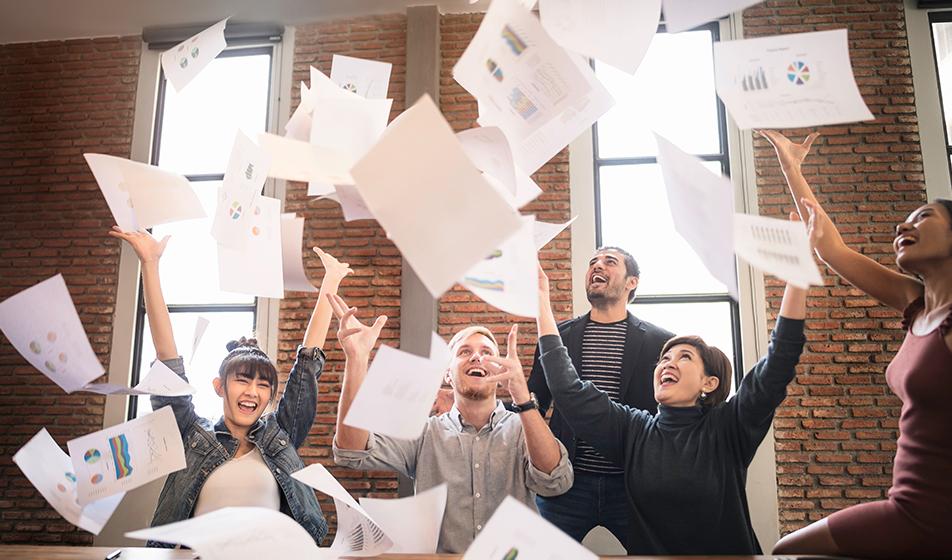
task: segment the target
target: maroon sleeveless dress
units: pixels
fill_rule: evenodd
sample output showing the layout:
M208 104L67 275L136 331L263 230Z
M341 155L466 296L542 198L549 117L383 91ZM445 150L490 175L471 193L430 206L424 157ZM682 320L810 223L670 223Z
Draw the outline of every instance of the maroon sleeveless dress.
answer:
M892 485L887 500L853 506L832 514L828 519L828 526L837 545L845 555L870 558L952 558L952 354L944 339L952 325L952 311L938 328L921 337L911 332L912 321L925 305L921 297L909 305L904 314L907 333L899 351L886 370L886 380L892 390L902 401L897 450L894 461Z

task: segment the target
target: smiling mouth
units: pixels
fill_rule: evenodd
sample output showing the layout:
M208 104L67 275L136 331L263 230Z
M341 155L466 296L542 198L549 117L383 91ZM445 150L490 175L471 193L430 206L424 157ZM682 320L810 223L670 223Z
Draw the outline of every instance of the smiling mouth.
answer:
M607 278L604 276L599 274L595 274L591 276L590 285L607 284Z
M239 401L238 405L238 409L243 412L247 414L253 414L256 410L258 408L258 404L252 401Z
M901 248L907 247L916 244L917 240L911 237L907 236L903 236L897 240L896 245Z
M479 368L474 368L467 371L466 374L467 376L483 378L487 376L486 370Z
M666 373L661 375L660 380L660 387L667 387L678 383L678 379L674 375Z

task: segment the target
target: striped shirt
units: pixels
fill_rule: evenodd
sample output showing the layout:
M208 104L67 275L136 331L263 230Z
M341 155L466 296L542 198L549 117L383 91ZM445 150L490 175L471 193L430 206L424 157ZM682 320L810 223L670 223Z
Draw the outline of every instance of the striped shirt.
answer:
M627 318L613 323L600 323L593 321L588 321L583 334L579 377L582 381L591 381L594 386L606 394L614 401L620 403L621 371L627 333ZM598 474L622 474L624 469L607 460L583 440L579 439L576 442L576 451L574 465L575 471Z

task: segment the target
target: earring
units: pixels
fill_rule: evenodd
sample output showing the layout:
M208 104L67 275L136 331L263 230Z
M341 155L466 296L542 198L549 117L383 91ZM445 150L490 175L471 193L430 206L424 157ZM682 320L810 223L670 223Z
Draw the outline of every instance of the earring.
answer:
M700 396L700 398L703 402L708 396L708 394L704 392L702 392Z

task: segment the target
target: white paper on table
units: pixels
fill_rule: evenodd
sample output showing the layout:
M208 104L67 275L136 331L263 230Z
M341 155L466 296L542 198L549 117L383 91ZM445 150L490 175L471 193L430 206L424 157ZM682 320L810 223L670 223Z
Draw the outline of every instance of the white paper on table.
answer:
M121 492L98 501L90 503L83 507L77 502L76 476L69 458L55 442L44 427L13 455L13 460L32 484L55 510L65 519L72 524L91 533L98 535L117 507L125 494Z
M351 221L363 219L373 219L374 217L363 200L356 186L352 185L335 185L335 192L325 197L339 202L342 209L345 221Z
M462 148L475 167L481 171L493 177L508 191L513 195L517 193L516 173L510 145L508 140L502 130L497 127L476 127L456 134Z
M386 99L392 67L391 63L363 59L334 54L332 60L330 79L343 89L354 93L368 99Z
M181 92L186 85L227 47L224 32L228 18L226 18L166 51L160 57L162 67L166 77L176 91Z
M330 549L342 554L358 556L371 556L388 551L394 543L370 515L350 494L322 464L315 463L292 474L293 478L333 498L337 514L338 530Z
M369 209L434 297L438 297L473 265L492 251L520 226L519 216L483 177L467 158L453 132L430 97L424 96L391 124L379 142L351 170L361 196ZM421 219L426 221L427 227L420 227Z
M588 0L581 2L574 0L540 0L539 5L541 25L559 45L574 52L603 61L630 74L634 74L645 55L649 45L657 30L661 12L661 0Z
M196 320L195 328L193 332L193 336L189 363L191 364L197 352L197 350L210 322L206 317L198 316Z
M189 519L165 525L129 532L124 535L129 538L184 545L194 550L202 560L259 560L267 558L304 558L327 559L339 557L326 549L319 549L310 534L292 518L278 511L256 507L226 507Z
M289 214L281 214L281 239L284 288L287 291L318 292L317 288L313 286L307 277L302 258L303 232L305 219L289 212Z
M58 274L4 300L0 305L0 329L14 347L29 363L68 393L78 390L91 381L106 373L89 342L62 275Z
M163 407L158 410L142 417L68 441L67 445L71 461L77 478L78 501L81 506L124 491L131 490L172 472L185 468L186 464L182 439L171 407Z
M499 506L466 551L462 560L477 560L514 558L518 555L518 560L597 560L598 556L593 553L526 506L508 495Z
M452 357L446 343L432 332L429 358L420 357L385 345L381 345L356 396L344 420L344 424L376 433L402 439L413 439L420 436L425 426L436 395ZM382 409L388 411L386 415L379 414Z
M664 0L663 5L666 30L671 33L675 33L691 29L705 23L715 20L763 1L764 0Z
M349 172L350 162L335 150L328 148L267 133L259 133L259 144L271 156L272 160L269 176L282 179L295 181L325 183L330 185L337 184L354 184ZM326 192L332 192L332 187Z
M750 264L795 286L806 289L811 285L823 285L823 281L813 257L813 253L805 225L800 222L736 213L734 217L734 240L736 253Z
M253 217L249 215L253 207L254 199L259 195L268 175L270 164L270 156L239 130L236 137L219 193L217 207L212 226L211 235L219 244L235 249L244 249L248 237L242 234Z
M850 61L846 28L828 31L782 35L746 40L716 42L714 46L715 82L717 93L740 128L796 128L870 120L874 118L864 102L854 78Z
M360 498L360 504L373 518L376 523L393 541L393 546L388 553L435 554L447 502L447 485L444 483L412 496L398 499L388 499Z
M658 147L658 162L661 168L673 221L676 230L692 248L710 273L726 286L728 292L737 302L738 292L734 261L733 218L734 210L732 185L728 179L714 174L705 168L701 160L684 152L661 136L654 134Z
M574 216L567 222L562 224L558 224L536 221L534 228L534 242L538 251L543 248L576 220L578 216Z
M300 101L294 112L293 112L285 126L285 137L288 138L301 141L308 141L310 137L311 117L313 109L313 98L307 85L302 81L300 84Z
M134 231L139 228L150 228L155 225L190 219L206 217L206 213L193 189L185 177L153 166L109 155L88 153L84 156L99 185L119 227L126 231Z
M109 383L89 384L83 387L82 391L108 395L114 394L133 395L183 396L196 393L196 389L188 383L159 360L154 360L150 370L138 384L132 388Z
M283 298L284 292L280 207L281 201L271 197L257 196L250 211L249 221L241 234L245 237L243 250L238 250L218 245L219 285L222 291L274 298Z
M538 316L538 261L534 235L534 227L535 217L523 215L520 229L485 258L472 267L460 280L460 284L485 302L505 312L518 316L534 318Z

